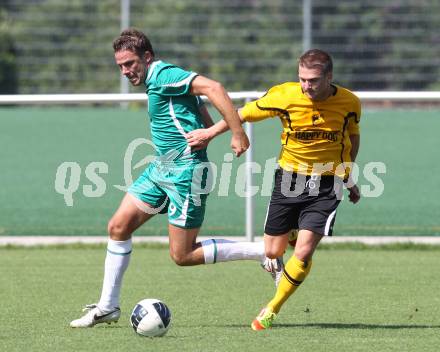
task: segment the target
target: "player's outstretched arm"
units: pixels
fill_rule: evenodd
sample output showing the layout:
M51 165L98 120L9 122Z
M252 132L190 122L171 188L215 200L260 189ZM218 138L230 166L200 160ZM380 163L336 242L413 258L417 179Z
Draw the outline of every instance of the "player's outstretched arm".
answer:
M204 128L191 131L185 135L189 146L195 151L207 148L210 141L213 137L210 137L210 134L206 132L209 128L214 126L214 122L208 110L205 105L201 105L199 108Z
M354 163L356 159L359 150L360 144L360 135L358 134L353 134L349 136L351 143L351 150L350 152L351 162ZM349 194L348 199L354 204L355 204L359 201L361 197L359 189L357 185L353 184L352 186L348 188Z
M214 124L214 122L208 110L205 105L201 105L199 108L199 109L202 119L203 126L206 128L212 127Z
M229 130L227 123L223 119L207 128L194 130L186 134L186 138L190 147L194 150L199 150L205 148L212 139L225 132Z
M360 145L360 135L358 134L354 134L350 135L351 146L350 157L352 162L355 162L359 149Z
M192 81L191 93L195 95L206 95L210 101L223 117L223 120L226 125L231 131L232 135L231 142L231 148L238 157L249 148L249 140L242 127L240 119L234 107L232 102L223 86L220 83L202 76L198 76ZM191 137L194 138L194 134L189 136L188 142L191 146ZM223 125L221 129L226 128ZM216 132L214 130L210 132Z

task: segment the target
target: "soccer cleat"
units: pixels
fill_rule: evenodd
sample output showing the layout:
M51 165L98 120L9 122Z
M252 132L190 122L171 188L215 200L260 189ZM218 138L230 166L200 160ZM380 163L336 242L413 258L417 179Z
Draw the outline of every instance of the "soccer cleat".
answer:
M293 248L295 248L298 236L298 229L292 229L288 236L288 241L289 245Z
M70 327L75 328L83 328L92 327L97 324L104 323L109 324L113 322L118 322L121 314L120 308L116 307L112 310L108 312L102 311L96 304L86 305L86 307L82 310L88 312L84 316L78 319L74 320L70 323Z
M251 325L251 328L256 331L263 330L267 329L271 327L276 317L276 315L271 308L267 307L263 308L259 315L254 319Z
M270 259L272 258L265 257L265 259L261 264L262 268L269 272L275 283L276 288L277 287L282 276L283 272L284 265L283 262L283 258L282 256L275 259Z

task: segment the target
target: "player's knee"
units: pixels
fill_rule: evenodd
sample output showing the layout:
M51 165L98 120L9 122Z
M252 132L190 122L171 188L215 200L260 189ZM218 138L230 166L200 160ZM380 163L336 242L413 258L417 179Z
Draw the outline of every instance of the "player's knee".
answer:
M127 227L121 223L114 219L111 219L108 224L107 229L109 235L111 239L116 240L123 241L121 240L126 240L129 235Z
M265 254L268 258L273 259L275 259L283 255L284 251L284 248L279 248L275 247L273 248L266 248L265 250Z
M184 253L174 251L170 250L170 255L172 259L177 265L182 266L186 266L191 264L189 260L189 257Z
M296 258L302 261L310 261L312 258L314 252L314 248L313 248L306 246L301 246L303 247L295 248L294 254Z

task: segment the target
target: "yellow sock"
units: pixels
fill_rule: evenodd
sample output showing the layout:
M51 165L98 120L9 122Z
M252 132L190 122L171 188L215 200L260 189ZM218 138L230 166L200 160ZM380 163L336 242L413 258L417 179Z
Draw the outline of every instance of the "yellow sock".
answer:
M305 279L308 274L310 270L312 265L312 261L304 262L298 259L293 255L286 264L284 268L284 272L279 284L275 295L273 299L269 302L267 306L271 308L276 313L278 313L284 303L290 296L299 286Z

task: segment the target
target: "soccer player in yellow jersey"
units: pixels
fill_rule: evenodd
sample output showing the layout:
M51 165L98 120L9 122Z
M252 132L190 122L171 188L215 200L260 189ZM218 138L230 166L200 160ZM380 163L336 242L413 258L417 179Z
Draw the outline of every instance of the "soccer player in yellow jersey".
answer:
M255 122L271 117L280 117L282 124L281 143L282 147L279 158L279 167L275 173L274 187L268 209L264 237L266 255L270 258L282 257L289 242L289 235L294 228L299 230L293 256L287 262L275 295L252 322L251 329L262 330L270 327L285 302L306 278L312 266L312 256L322 237L331 235L337 208L340 202L344 182L349 194L349 200L356 204L360 198L359 190L350 177L351 163L355 161L360 145L359 125L361 110L359 99L350 91L332 83L332 60L329 54L321 50L313 49L306 52L300 57L298 69L299 82L289 82L272 87L263 97L244 106L239 112L242 121ZM222 120L208 129L192 131L188 137L189 145L196 148L221 133L227 130L226 124Z

